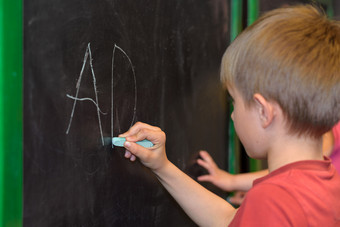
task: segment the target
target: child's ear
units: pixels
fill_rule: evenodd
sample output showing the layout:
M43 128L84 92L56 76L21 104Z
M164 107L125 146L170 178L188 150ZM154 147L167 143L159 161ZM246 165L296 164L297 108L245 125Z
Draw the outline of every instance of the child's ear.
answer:
M272 103L265 99L261 94L257 93L253 95L253 98L255 102L255 107L258 113L259 118L261 122L261 124L263 128L267 128L273 121L275 114L275 109Z

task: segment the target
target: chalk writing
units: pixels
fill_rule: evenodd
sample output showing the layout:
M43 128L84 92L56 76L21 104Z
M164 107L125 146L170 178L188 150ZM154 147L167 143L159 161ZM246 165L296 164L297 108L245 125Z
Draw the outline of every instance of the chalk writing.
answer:
M67 94L66 96L71 99L74 100L71 114L67 130L66 129L66 134L70 134L69 133L71 127L77 101L89 101L93 103L96 107L100 134L103 147L105 145L104 140L102 127L100 114L107 114L100 110L99 106L98 93L96 85L96 78L93 66L93 61L90 43L88 43L84 57L82 66L76 86L76 95L74 96ZM134 84L134 102L133 115L130 126L131 127L135 121L136 117L137 99L137 87L136 76L134 68L132 62L130 58L123 49L118 46L119 45L114 44L114 47L112 53L111 79L111 137L113 137L114 125L113 126L114 118L113 120L114 112L114 72L115 58L116 50L119 50L128 60L130 67L132 71ZM89 62L93 81L93 85L95 97L95 100L88 97L80 98L78 97L81 83L83 76L84 70L89 57ZM116 108L116 114L119 130L120 128L118 117L118 112Z
M104 141L102 129L100 114L100 110L98 102L98 94L96 86L96 79L93 67L93 65L92 60L93 62L92 55L90 45L90 43L89 42L85 53L85 54L82 67L78 81L76 87L77 91L76 92L76 96L72 98L74 98L74 102L68 127L66 133L67 134L68 134L71 126L74 113L77 101L78 101L78 96L80 88L81 81L84 70L88 57L90 58L90 65L93 82L94 91L96 100L95 99L95 103L97 107L97 112L99 127L101 138L101 140L104 147Z
M101 114L106 115L107 113L102 112L99 107L98 105L93 99L89 98L77 98L67 94L66 96L71 99L79 101L91 101L97 108Z
M113 95L114 87L113 83L114 79L114 69L113 71L114 65L115 53L116 49L117 49L123 53L127 58L129 62L133 74L134 80L134 102L133 115L130 126L131 127L135 121L136 116L137 98L137 89L136 76L133 65L130 58L129 57L124 50L115 44L113 50L112 57L112 61L111 88L111 137L113 137L113 121L114 123L113 116L113 99L114 99ZM118 115L117 109L116 112Z

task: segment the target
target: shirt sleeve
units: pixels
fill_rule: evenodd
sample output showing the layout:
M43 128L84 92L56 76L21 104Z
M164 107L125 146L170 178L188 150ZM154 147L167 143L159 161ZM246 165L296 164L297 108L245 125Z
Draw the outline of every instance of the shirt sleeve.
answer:
M229 226L240 226L245 227L260 226L264 227L269 226L307 226L307 220L303 211L299 203L285 190L279 186L271 184L264 184L253 188L247 193L246 197Z

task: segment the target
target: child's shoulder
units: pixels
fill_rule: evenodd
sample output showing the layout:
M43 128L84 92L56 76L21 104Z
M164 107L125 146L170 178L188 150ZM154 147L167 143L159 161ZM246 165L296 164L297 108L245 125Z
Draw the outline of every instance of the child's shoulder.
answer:
M324 156L324 160L306 160L294 162L281 167L273 171L264 177L254 181L254 187L259 185L270 184L274 185L278 185L282 188L292 188L293 190L297 187L301 188L308 187L312 184L330 184L337 183L340 179L340 178L329 158L325 157ZM329 178L332 178L332 181L329 181ZM339 186L340 189L340 183Z
M272 172L264 177L254 181L254 186L247 194L246 198L240 209L245 205L241 211L248 216L247 208L251 207L257 211L269 209L270 213L266 213L263 218L276 219L284 218L284 220L297 221L298 216L305 223L316 223L320 224L330 220L340 220L340 212L334 212L340 210L340 196L338 192L340 191L340 177L331 163L329 159L322 161L311 160L292 163L282 167ZM320 210L326 211L320 216ZM304 226L300 224L296 226Z

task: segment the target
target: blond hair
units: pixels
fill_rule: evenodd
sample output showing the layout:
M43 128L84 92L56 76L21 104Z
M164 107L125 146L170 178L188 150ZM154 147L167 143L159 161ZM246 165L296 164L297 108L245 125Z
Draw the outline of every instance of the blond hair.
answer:
M273 10L265 14L238 36L225 53L222 60L221 79L225 85L234 86L240 91L247 104L252 104L254 94L259 93L269 100L277 102L281 107L287 121L289 132L316 137L320 136L331 128L340 118L340 26L339 22L328 20L325 14L312 5L299 5Z

